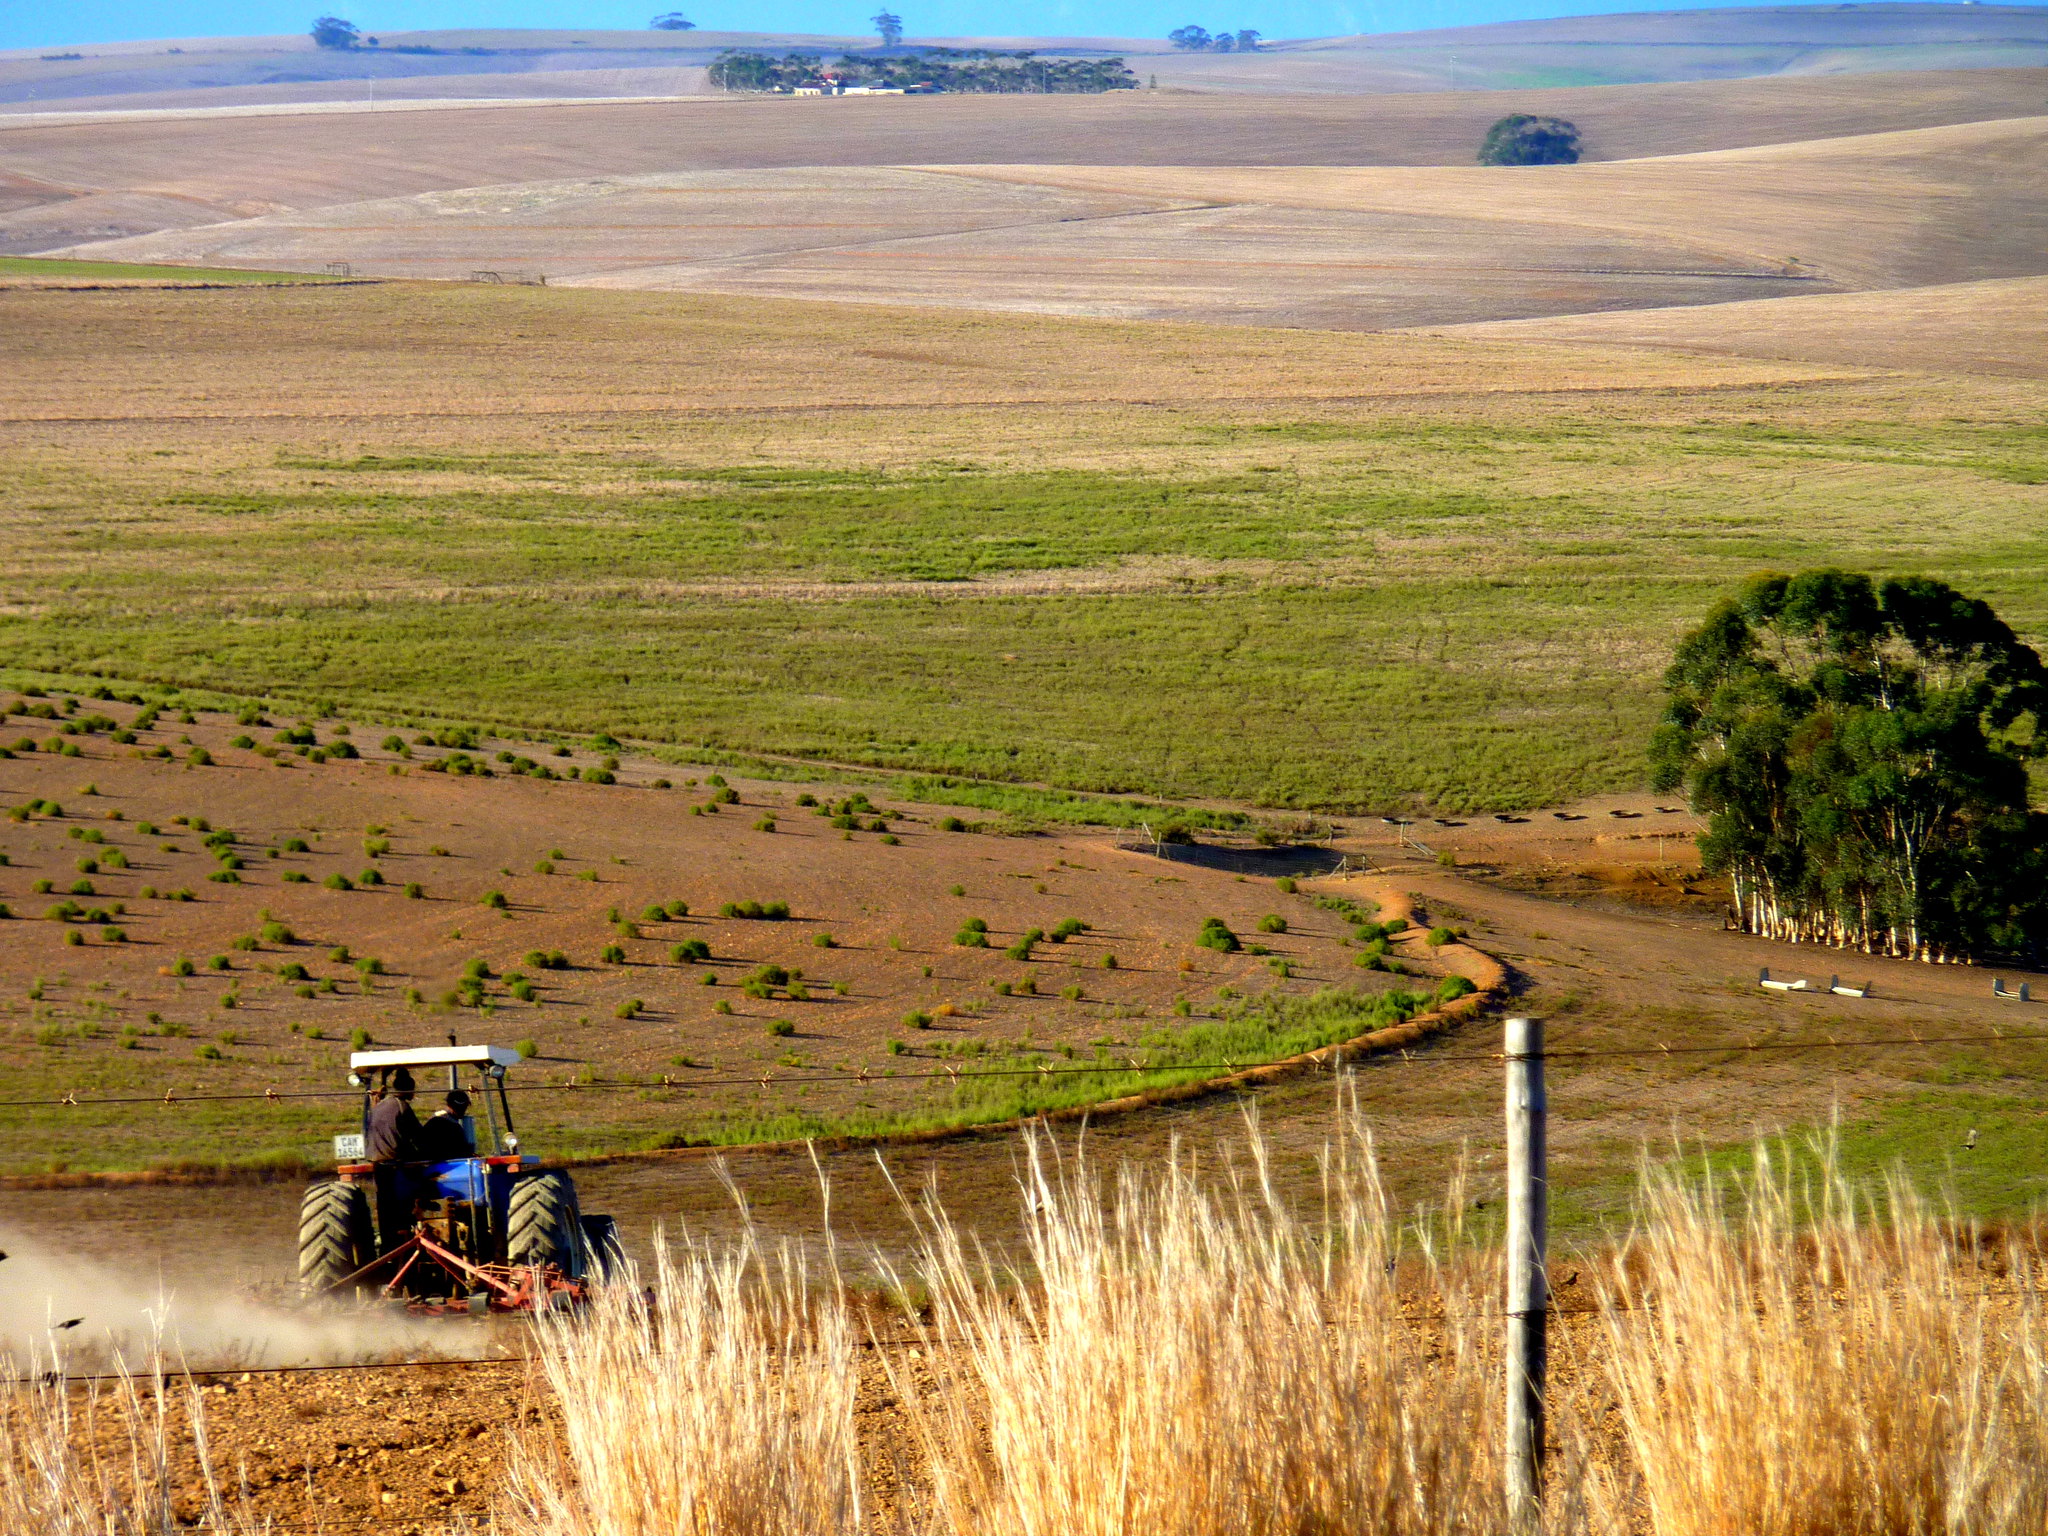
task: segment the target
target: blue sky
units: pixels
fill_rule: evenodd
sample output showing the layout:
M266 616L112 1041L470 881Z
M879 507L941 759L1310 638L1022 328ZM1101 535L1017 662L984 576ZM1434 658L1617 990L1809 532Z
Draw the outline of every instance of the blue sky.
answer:
M910 35L1098 35L1155 37L1187 21L1215 28L1253 27L1275 38L1423 28L1545 16L1682 8L1649 0L1584 0L1576 4L1544 4L1539 0L1095 0L896 0ZM874 0L712 0L678 5L677 0L335 0L332 9L371 32L466 26L641 28L655 12L679 8L704 28L856 34L879 6ZM0 47L19 48L172 37L232 36L302 32L323 6L291 0L64 0L59 5L0 0Z

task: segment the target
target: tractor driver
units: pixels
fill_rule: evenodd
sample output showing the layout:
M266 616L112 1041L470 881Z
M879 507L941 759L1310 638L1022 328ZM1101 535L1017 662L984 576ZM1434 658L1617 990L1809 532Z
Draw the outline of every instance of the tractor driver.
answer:
M473 1152L464 1122L470 1107L470 1098L463 1090L453 1089L445 1095L444 1106L425 1121L419 1132L420 1156L423 1161L433 1162L470 1158Z
M418 1161L422 1155L420 1123L411 1106L416 1086L410 1074L401 1066L381 1089L368 1118L368 1153L375 1170L378 1227L382 1251L389 1252L410 1236L416 1202L420 1193L419 1182L404 1164Z

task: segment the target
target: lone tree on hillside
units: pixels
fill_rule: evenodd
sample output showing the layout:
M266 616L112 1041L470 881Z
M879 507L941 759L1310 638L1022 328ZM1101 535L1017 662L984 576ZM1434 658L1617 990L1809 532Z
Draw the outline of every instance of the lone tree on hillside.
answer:
M1518 166L1572 164L1580 160L1580 135L1574 124L1554 117L1517 113L1501 118L1489 128L1478 154L1478 163L1487 166Z
M871 22L881 39L883 46L892 48L900 44L903 34L903 23L901 18L885 9L871 18Z
M1863 574L1826 570L1757 578L1682 639L1666 678L1669 706L1652 744L1653 783L1662 791L1684 786L1709 823L1699 842L1705 868L1731 878L1735 919L1743 932L1933 961L1963 960L1994 952L2035 957L2048 935L2048 816L2030 808L2027 761L2048 752L2048 666L1985 604L1926 577L1875 582Z
M314 21L310 30L311 37L320 48L327 49L345 50L355 47L360 35L359 30L354 23L335 16L321 16Z
M654 17L649 24L651 29L659 30L686 31L695 29L695 23L691 21L680 12L671 12Z

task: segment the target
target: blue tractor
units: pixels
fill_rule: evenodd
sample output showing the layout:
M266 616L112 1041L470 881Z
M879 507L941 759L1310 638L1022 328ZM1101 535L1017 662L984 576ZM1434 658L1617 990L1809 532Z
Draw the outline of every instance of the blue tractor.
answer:
M350 1059L350 1083L363 1093L360 1129L335 1137L336 1178L310 1186L301 1203L298 1272L308 1296L360 1300L379 1294L419 1312L484 1314L579 1306L617 1253L615 1227L610 1217L582 1214L573 1181L565 1171L540 1169L538 1157L520 1151L505 1086L506 1072L521 1059L503 1046L452 1044L442 1047L355 1052ZM376 1164L366 1160L370 1110L379 1092L400 1069L424 1082L444 1068L448 1089L468 1092L473 1112L459 1122L470 1154L436 1161Z

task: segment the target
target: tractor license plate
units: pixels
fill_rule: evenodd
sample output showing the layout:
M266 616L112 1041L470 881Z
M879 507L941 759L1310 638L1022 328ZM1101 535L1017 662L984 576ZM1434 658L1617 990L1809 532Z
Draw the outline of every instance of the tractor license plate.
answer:
M333 1154L336 1161L361 1161L366 1154L365 1139L361 1133L337 1135L333 1138Z

